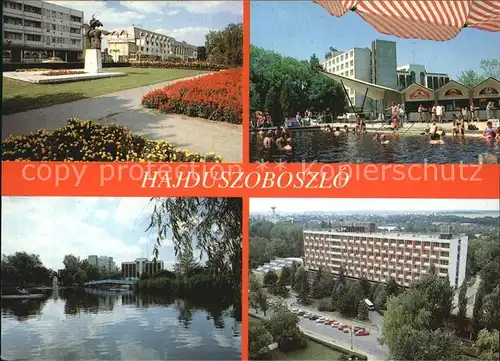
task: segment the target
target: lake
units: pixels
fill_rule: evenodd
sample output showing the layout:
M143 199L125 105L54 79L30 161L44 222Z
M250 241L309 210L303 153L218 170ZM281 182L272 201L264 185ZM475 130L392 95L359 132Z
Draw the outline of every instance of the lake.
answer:
M44 299L34 300L2 300L1 350L3 359L10 361L17 360L177 360L241 360L241 324L233 316L232 307L216 305L196 305L186 300L173 300L150 296L136 295L131 291L120 294L110 291L95 291L89 292L82 289L59 290L57 297L49 293Z
M485 155L484 163L497 163L500 158L500 144L487 141L482 138L469 137L461 140L446 137L444 145L430 145L426 136L405 135L396 141L391 141L388 145L383 145L373 140L373 134L367 134L360 136L353 134L346 136L335 137L330 133L319 130L291 131L292 136L293 150L289 153L276 151L272 153L262 147L262 135L250 134L250 157L253 162L263 161L338 163L413 163L454 164L462 162L469 164L477 164L479 155Z

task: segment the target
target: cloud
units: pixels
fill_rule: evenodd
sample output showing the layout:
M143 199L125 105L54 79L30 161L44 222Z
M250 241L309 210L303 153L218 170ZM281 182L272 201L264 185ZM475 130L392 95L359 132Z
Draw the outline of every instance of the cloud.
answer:
M189 44L199 46L203 46L205 43L205 37L208 32L216 29L212 29L205 27L184 27L186 28L170 29L159 29L153 30L156 32L170 36L171 36L180 41L185 41Z
M62 268L63 257L69 253L84 259L89 255L94 254L113 257L117 263L132 260L143 255L146 243L150 249L147 253L151 253L155 238L144 236L145 227L136 220L147 219L150 215L150 203L148 198L135 198L115 199L101 198L13 197L2 197L2 254L11 254L21 251L38 254L45 266L55 269ZM160 251L160 259L165 256L172 259L173 255L170 249L167 253ZM172 243L166 242L164 246L168 246Z
M242 1L173 1L167 3L171 7L176 7L181 8L186 11L191 13L198 14L206 14L227 13L235 15L242 15L243 11Z
M126 10L122 10L111 7L107 1L58 1L52 0L47 2L49 2L68 7L77 10L83 11L85 22L88 22L91 18L93 14L103 23L105 29L111 29L115 27L129 26L133 23L146 18L146 16L144 12ZM148 9L148 4L153 4L156 2L144 2L143 7Z

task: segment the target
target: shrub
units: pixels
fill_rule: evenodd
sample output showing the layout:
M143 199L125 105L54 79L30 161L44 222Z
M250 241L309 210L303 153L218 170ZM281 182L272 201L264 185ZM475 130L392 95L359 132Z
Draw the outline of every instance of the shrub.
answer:
M170 59L166 61L150 61L132 62L130 67L143 68L164 68L185 69L207 71L218 71L223 70L229 68L226 66L217 64L209 62L203 61L188 61L181 59Z
M335 310L331 298L327 297L326 298L322 298L319 302L317 307L319 312L331 312Z
M131 161L144 162L148 161L155 162L221 162L222 158L214 153L209 153L205 155L175 148L172 144L162 141L151 141L141 136L132 133L128 128L116 124L104 125L91 121L87 121L71 118L66 126L57 129L53 131L40 130L25 136L11 136L2 141L2 161L19 161L23 160L38 161Z
M41 75L46 76L58 76L69 75L84 74L87 72L83 71L65 70L53 70L41 74Z
M19 68L21 69L16 69L15 72L35 72L46 71L49 69L43 68ZM63 70L65 69L61 69L59 70ZM56 71L58 70L53 70Z
M237 68L220 72L193 79L177 82L164 88L151 91L142 98L142 106L155 109L165 113L174 113L181 114L237 124L242 124L242 78L241 69Z

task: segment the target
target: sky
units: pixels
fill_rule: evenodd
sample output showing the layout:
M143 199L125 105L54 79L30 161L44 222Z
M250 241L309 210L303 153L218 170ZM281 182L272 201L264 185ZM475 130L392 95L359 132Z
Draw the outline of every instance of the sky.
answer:
M476 210L500 212L498 200L450 199L344 199L322 198L311 198L307 199L301 198L250 198L250 213L256 213L271 212L271 207L275 205L277 213L281 212L291 213L295 211L298 213L317 211L329 212L354 212L369 211L390 212L451 211Z
M147 198L103 198L81 197L68 198L54 197L2 197L2 210L1 253L7 255L22 251L39 255L44 265L55 270L63 268L62 261L65 255L70 254L86 259L90 255L109 256L114 258L116 265L120 267L121 262L133 261L140 257L152 258L152 252L155 241L154 231L146 232L154 204ZM176 259L171 239L165 241L160 249L159 259L165 262L165 268L171 268Z
M340 18L333 17L324 9L311 1L251 1L251 43L256 46L302 60L308 60L314 52L322 61L330 47L345 51L357 47L363 48L370 47L372 40L378 39L396 41L397 45L397 65L413 64L423 64L428 72L447 73L452 78L456 79L463 70L472 69L481 73L479 64L482 59L500 58L500 32L495 33L476 30L469 28L465 29L455 38L446 42L404 39L380 34L355 13L349 12Z
M211 30L220 30L229 24L242 22L242 3L237 1L105 1L47 1L77 10L84 11L84 20L87 24L93 15L104 24L103 29L110 31L116 28L135 26L167 35L196 46L203 46L205 42L205 35Z

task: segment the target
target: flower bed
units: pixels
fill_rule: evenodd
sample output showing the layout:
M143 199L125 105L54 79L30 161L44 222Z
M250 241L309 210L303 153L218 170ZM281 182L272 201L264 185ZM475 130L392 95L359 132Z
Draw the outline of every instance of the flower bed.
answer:
M236 69L231 69L193 79L177 82L164 88L151 91L142 98L142 105L145 107L155 109L165 113L174 113L197 117L205 118L213 120L238 124L242 124L242 77L241 68Z
M79 120L75 118L70 118L67 125L53 131L40 130L25 136L10 136L2 142L2 161L131 161L144 162L148 161L155 162L221 162L222 158L214 153L209 153L205 155L175 148L172 144L162 141L157 142L148 140L141 136L134 134L127 128L118 124L102 125L96 122Z
M46 71L49 69L45 68L19 68L21 69L16 69L15 72L35 72ZM55 70L51 70L53 71L57 71L57 69ZM65 69L61 69L59 70L63 70Z
M207 71L218 71L223 70L228 68L225 66L209 62L196 61L174 60L168 61L154 61L132 62L130 67L145 68L168 68L185 69Z
M63 70L62 70L51 70L53 71L46 72L41 74L41 75L46 76L56 76L71 75L82 74L86 74L86 72L84 71Z

